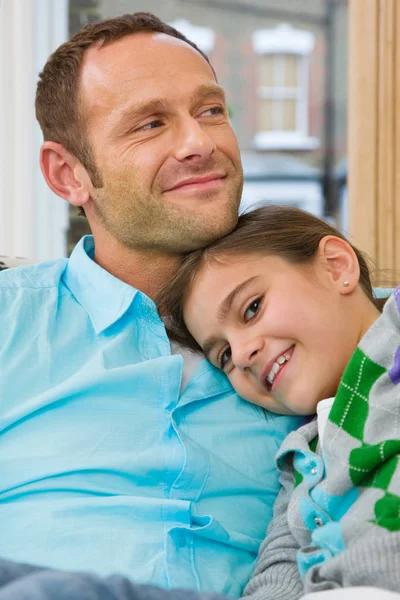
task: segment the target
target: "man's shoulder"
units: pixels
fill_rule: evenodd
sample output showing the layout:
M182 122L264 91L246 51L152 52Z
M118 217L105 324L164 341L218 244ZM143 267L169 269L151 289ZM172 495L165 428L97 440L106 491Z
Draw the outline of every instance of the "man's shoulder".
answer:
M12 268L7 268L0 271L0 293L8 289L18 289L22 290L37 289L43 289L57 287L59 284L69 259L63 258L50 261L24 265Z

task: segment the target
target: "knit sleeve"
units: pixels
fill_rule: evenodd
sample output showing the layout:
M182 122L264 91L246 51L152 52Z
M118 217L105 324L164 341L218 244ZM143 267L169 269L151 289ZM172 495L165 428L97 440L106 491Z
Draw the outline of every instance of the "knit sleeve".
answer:
M370 586L398 592L400 588L400 573L399 569L400 551L400 531L389 532L383 529L376 529L357 536L346 550L329 560L313 567L307 572L305 580L305 592L310 593L319 592L331 589L364 586ZM381 597L377 591L377 598Z
M265 539L260 548L259 554L255 569L250 580L245 589L243 595L248 600L296 600L300 598L303 592L303 584L301 580L296 561L296 554L299 547L289 528L287 516L288 505L293 488L293 477L287 473L282 473L280 480L282 487L274 506L274 514Z

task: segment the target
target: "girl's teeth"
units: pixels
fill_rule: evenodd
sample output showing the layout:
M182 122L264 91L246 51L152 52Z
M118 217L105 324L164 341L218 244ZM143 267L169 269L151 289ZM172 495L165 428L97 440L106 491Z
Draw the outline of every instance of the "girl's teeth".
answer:
M290 355L289 353L285 353L277 358L277 360L275 361L267 378L268 383L271 385L273 384L275 377L275 376L278 372L280 368L284 363L290 359Z
M279 365L276 361L273 365L271 370L273 374L276 374L278 372L280 368L280 364L282 364L283 363L279 363Z

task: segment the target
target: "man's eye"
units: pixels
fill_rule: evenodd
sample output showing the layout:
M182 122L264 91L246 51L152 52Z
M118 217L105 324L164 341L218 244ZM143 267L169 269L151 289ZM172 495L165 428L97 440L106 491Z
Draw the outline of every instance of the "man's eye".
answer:
M144 131L157 128L162 126L163 124L164 123L160 120L159 119L152 121L144 125L139 128L139 132L140 130Z
M216 107L212 107L206 110L202 113L202 116L208 116L223 115L225 112L224 108L221 106L214 106Z
M231 358L231 349L228 345L223 351L220 355L219 358L219 368L223 371L225 367Z
M261 298L258 298L251 302L251 303L246 309L245 313L244 314L244 320L247 322L251 320L258 312L261 305Z

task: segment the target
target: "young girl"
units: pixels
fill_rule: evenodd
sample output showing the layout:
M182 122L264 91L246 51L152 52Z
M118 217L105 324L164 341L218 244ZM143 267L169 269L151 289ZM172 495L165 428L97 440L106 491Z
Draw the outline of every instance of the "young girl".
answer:
M170 337L192 349L203 352L213 365L224 371L238 393L244 398L279 414L318 415L286 438L276 457L277 466L281 473L282 489L275 506L274 517L260 551L257 566L244 594L254 599L297 599L304 593L339 587L369 585L399 591L400 579L400 288L395 291L381 314L373 293L367 264L361 253L330 225L298 209L268 206L242 216L236 230L211 246L189 255L175 278L159 299L161 310L171 316Z

